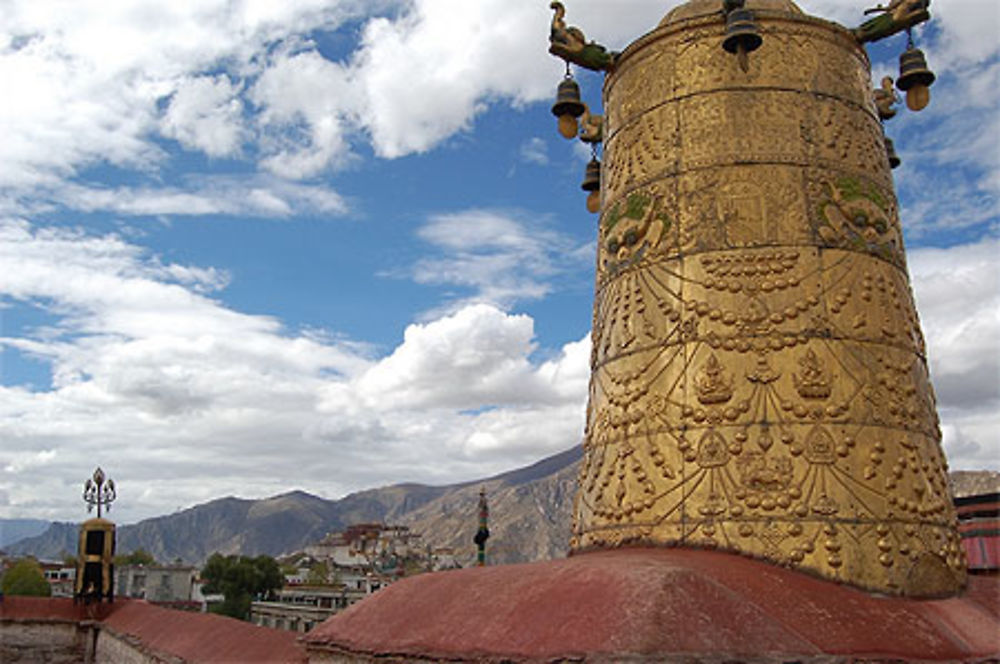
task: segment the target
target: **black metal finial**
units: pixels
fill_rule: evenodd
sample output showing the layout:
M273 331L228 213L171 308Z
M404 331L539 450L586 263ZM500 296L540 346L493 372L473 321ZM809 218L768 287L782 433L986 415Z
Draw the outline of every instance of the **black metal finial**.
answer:
M102 517L102 506L110 510L111 504L117 497L116 488L113 480L107 477L101 468L97 467L92 477L85 482L83 494L83 499L88 505L88 511L91 511L96 505L98 518Z
M482 488L479 494L479 520L477 532L474 537L474 541L477 547L477 566L485 566L485 546L490 534L488 527L488 518L489 512L485 489L486 488Z

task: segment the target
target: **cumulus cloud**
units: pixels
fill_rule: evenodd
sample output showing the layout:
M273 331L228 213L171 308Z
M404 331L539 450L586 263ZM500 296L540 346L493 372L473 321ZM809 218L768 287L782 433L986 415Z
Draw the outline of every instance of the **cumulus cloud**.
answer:
M0 385L0 488L10 496L9 514L70 518L77 512L67 478L84 478L97 462L118 479L124 493L143 487L143 499L121 500L123 519L147 516L228 493L258 495L283 491L293 476L297 486L330 496L390 481L448 482L503 470L575 444L582 430L588 348L585 341L571 344L548 360L537 360L532 319L483 305L460 309L449 317L410 327L398 349L374 359L366 346L338 340L336 333L287 330L274 318L241 314L209 296L227 285L227 276L210 268L167 263L120 237L60 228L40 228L20 219L0 221L0 302L33 307L53 320L43 326L6 329L0 334L0 347L35 358L50 367L52 384L33 390L18 385Z
M961 245L946 249L925 248L910 251L909 257L914 289L927 341L931 372L943 425L945 442L952 465L959 468L997 467L1000 463L1000 321L1000 272L996 258L1000 253L1000 242L993 238L969 245Z
M352 141L369 140L377 153L390 158L427 150L469 125L489 104L499 101L518 105L548 97L561 65L544 50L550 12L543 3L462 2L434 0L367 2L298 0L270 8L264 2L212 0L190 6L154 6L135 0L108 6L79 1L54 12L27 0L9 3L0 30L0 76L5 82L5 100L0 115L9 137L0 148L0 187L20 189L56 183L98 163L155 171L171 157L157 139L174 139L185 149L216 157L250 157L261 169L292 179L304 178L351 163ZM602 22L601 39L622 42L655 22L661 12L646 2L631 2L629 11L607 17L596 3L580 3L575 9L580 20ZM340 62L327 59L309 35L335 31L349 18L364 21L358 41Z
M289 54L282 52L273 57L251 90L251 98L262 109L256 120L261 129L262 167L280 176L296 179L315 175L328 167L346 164L350 155L346 134L349 120L357 111L357 102L344 67L326 60L316 50Z
M172 157L159 138L175 139L184 149L216 157L251 158L259 169L290 179L306 178L353 163L357 145L367 141L378 155L391 158L428 150L471 125L492 103L520 105L548 98L562 67L544 50L551 13L545 3L463 2L456 0L386 0L382 2L295 0L273 8L262 2L213 0L188 6L155 6L136 0L108 6L79 1L54 12L27 0L9 3L0 32L0 76L6 83L0 121L9 130L0 151L0 187L29 188L58 182L100 162L153 172ZM956 193L955 200L983 200L995 212L999 165L995 108L1000 101L996 84L1000 14L992 0L958 0L935 4L933 28L922 29L923 44L940 76L933 93L959 102L961 113L932 106L922 114L904 114L890 125L913 187L924 187L926 172L914 164L974 166L972 191ZM611 8L604 2L577 0L568 4L569 21L584 28L590 37L618 50L654 25L676 2L623 1ZM853 25L864 19L854 0L807 0L803 9ZM322 54L314 35L335 33L350 18L361 24L352 43L336 61ZM946 212L954 200L941 200L934 210L916 210L916 227L953 225ZM543 155L532 142L522 155L539 163Z
M237 154L243 141L245 131L242 124L243 103L238 96L240 90L225 76L198 76L187 79L180 83L170 99L166 112L161 120L161 130L164 135L175 139L189 149L202 151L210 157L223 157Z
M87 208L94 198L72 190L60 195L67 183L88 189L88 169L106 165L130 170L149 181L133 199L131 214L178 214L187 209L216 213L219 207L202 196L175 192L157 176L177 152L165 139L175 140L182 149L216 158L252 158L261 169L292 178L307 177L330 164L339 165L337 137L341 134L337 117L316 124L296 141L298 127L290 117L309 117L311 99L297 98L304 108L275 113L270 102L260 109L254 106L254 82L266 87L270 64L266 55L280 45L302 42L303 33L336 30L345 20L385 10L389 2L298 0L274 6L254 0L210 0L190 6L156 5L136 0L106 4L85 1L61 4L57 12L49 5L26 0L7 3L0 29L0 76L4 81L5 104L0 105L0 121L9 136L0 146L0 207L10 212L46 205ZM261 192L255 192L259 210L267 206Z
M433 406L463 410L512 404L529 404L548 396L549 388L540 385L533 389L534 368L527 359L533 350L533 321L525 315L509 316L489 305L472 305L450 316L422 325L411 325L406 330L403 343L388 357L366 373L357 383L363 397L372 407L389 409ZM450 368L449 380L443 381L439 372L443 366Z

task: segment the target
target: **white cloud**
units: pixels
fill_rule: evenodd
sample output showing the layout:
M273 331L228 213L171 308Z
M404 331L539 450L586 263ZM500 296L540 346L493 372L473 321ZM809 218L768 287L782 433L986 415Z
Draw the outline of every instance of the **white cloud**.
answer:
M366 103L365 122L377 152L384 157L396 157L413 152L424 152L455 132L468 128L474 116L483 110L490 97L528 101L549 93L551 76L544 84L536 72L538 68L557 74L558 64L544 60L544 49L525 48L530 43L545 44L547 25L546 7L535 3L511 3L495 0L468 3L457 0L416 0L409 11L397 19L377 18L367 22L356 64L358 83L364 87Z
M458 286L473 293L456 298L458 305L470 302L485 302L505 308L518 301L539 299L551 292L553 278L589 265L589 245L576 245L571 238L547 228L544 219L533 218L522 213L472 209L460 212L435 215L418 231L418 236L438 250L438 254L418 260L408 275L421 284Z
M938 49L946 67L950 70L963 64L967 65L984 61L996 56L998 52L997 36L1000 32L1000 6L992 0L948 0L944 2L935 2L930 6L934 21L941 27L942 35L939 41Z
M112 212L119 215L140 216L170 215L175 216L234 215L269 218L311 214L342 215L348 212L348 203L341 195L321 184L302 184L267 176L240 177L205 176L185 179L188 186L133 187L127 186L106 187L86 186L70 183L56 187L35 189L29 199L10 204L9 214L31 214L46 211L57 205L84 212Z
M0 121L9 136L0 146L0 187L28 188L74 175L89 166L103 162L130 168L155 169L168 157L155 141L159 134L176 139L187 149L203 151L210 156L235 156L244 141L254 140L242 118L247 93L242 82L260 75L260 60L270 44L298 39L303 32L336 29L345 19L383 10L392 3L376 2L299 0L275 4L253 0L210 0L192 5L164 5L132 0L110 4L90 1L47 3L28 0L6 3L0 30L0 77L4 82L4 104L0 105ZM214 73L225 67L227 74Z
M431 406L458 409L474 409L486 406L532 403L543 395L530 387L533 368L527 359L533 349L533 322L528 316L509 316L488 305L473 305L447 317L422 325L411 325L406 330L403 343L389 356L359 378L358 385L362 396L371 407L389 409Z
M951 465L958 468L1000 467L1000 269L997 265L997 257L1000 253L1000 240L987 239L974 244L942 249L925 248L909 251L909 260L915 294L927 342L930 366Z
M182 81L170 99L167 110L160 122L162 134L177 140L188 149L199 150L212 158L238 155L245 133L242 123L243 104L239 98L239 89L225 76L199 76Z
M261 127L262 167L280 176L295 179L316 175L328 167L342 166L349 161L350 147L345 136L350 119L358 107L354 87L349 84L348 74L343 67L324 59L316 50L290 54L280 53L274 57L254 85L250 98L263 109L256 120Z
M523 161L540 165L545 165L549 164L548 145L545 140L539 137L533 137L521 144L519 151L520 156Z
M472 125L477 115L493 103L523 104L549 98L562 66L544 51L551 14L545 3L463 2L456 0L424 0L375 2L298 0L272 7L263 2L214 0L188 6L160 6L134 0L109 6L88 2L64 3L56 12L28 0L9 4L0 33L0 76L5 82L5 102L0 109L0 122L9 130L0 150L0 187L29 188L53 185L98 162L155 172L169 157L156 139L165 136L207 156L253 158L259 168L287 179L307 178L353 163L356 143L370 141L377 154L390 158L427 150ZM950 103L896 120L888 127L905 159L903 174L919 188L927 176L919 169L959 163L977 169L970 194L996 206L995 183L1000 180L997 74L999 12L993 0L955 0L933 5L934 27L925 29L924 47L940 76L933 93ZM594 0L576 0L568 5L568 21L615 50L651 28L675 4L635 0L610 5ZM336 30L349 17L362 21L358 40L337 63L323 57L309 33ZM804 9L854 25L865 19L854 0L813 0L803 3ZM927 229L954 225L945 214L949 200L920 215ZM539 162L543 155L530 143L524 157Z
M226 494L259 495L287 490L288 483L329 496L392 481L448 482L500 471L576 444L582 429L588 349L586 341L570 344L552 360L536 362L533 320L482 305L459 310L451 316L409 329L402 344L383 359L372 359L369 349L314 330L301 333L285 329L274 318L241 314L204 295L227 284L227 276L210 268L165 263L119 237L33 226L26 221L0 221L0 299L6 306L34 307L55 320L43 328L0 331L0 346L35 358L51 366L52 384L32 391L20 386L0 386L0 488L10 496L4 514L73 518L78 490L66 478L85 478L99 462L121 486L120 517L127 521Z

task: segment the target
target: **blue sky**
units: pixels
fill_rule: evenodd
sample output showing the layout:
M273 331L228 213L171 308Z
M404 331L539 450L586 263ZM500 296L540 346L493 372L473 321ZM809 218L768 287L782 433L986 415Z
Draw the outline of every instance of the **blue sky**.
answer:
M310 0L177 3L11 0L0 18L0 123L8 130L0 149L0 516L75 519L84 515L78 489L98 463L120 484L119 518L128 522L224 495L264 496L299 487L328 497L397 481L454 482L501 472L580 442L588 372L595 223L579 188L587 150L558 136L548 107L563 68L547 53L548 3L439 0ZM1000 468L1000 288L996 266L1000 178L1000 10L993 0L938 0L918 39L938 77L928 110L901 113L887 127L905 163L895 174L915 288L927 338L947 449L954 468ZM654 26L676 1L567 1L569 19L604 44L617 49ZM802 9L852 26L862 20L863 2L811 0ZM894 73L902 35L871 49L875 78ZM600 77L578 72L588 102L599 107Z

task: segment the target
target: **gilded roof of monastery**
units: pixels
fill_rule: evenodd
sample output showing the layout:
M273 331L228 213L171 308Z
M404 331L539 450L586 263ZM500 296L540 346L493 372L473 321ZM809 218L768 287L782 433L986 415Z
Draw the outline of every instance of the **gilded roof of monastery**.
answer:
M689 0L689 1L671 10L658 25L662 27L680 21L722 12L722 5L721 0ZM791 0L746 0L746 8L751 9L758 9L796 14L803 14L802 10Z

